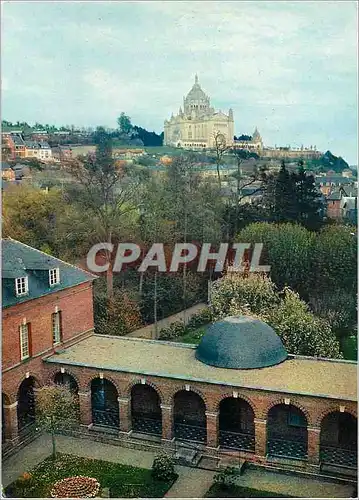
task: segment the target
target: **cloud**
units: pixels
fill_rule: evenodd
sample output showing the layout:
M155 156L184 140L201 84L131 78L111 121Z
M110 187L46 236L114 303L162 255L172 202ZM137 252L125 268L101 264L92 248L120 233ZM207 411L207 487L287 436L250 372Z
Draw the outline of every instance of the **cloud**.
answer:
M197 72L204 90L210 95L215 106L223 109L234 108L236 132L250 132L257 124L267 144L312 143L315 136L318 148L327 149L328 143L352 162L356 161L357 148L356 131L357 81L356 2L179 2L51 2L8 2L3 10L3 74L8 82L3 104L3 116L8 119L40 120L93 126L99 123L114 126L119 112L124 111L137 123L160 132L165 118L177 111ZM338 131L334 117L339 117L344 126Z

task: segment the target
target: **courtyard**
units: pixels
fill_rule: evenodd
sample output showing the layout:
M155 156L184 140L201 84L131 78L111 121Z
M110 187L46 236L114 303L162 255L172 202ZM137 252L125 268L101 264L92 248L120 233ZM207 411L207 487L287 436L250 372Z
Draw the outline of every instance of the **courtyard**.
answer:
M152 451L143 451L66 436L57 436L57 447L59 455L55 467L51 467L51 440L49 436L42 435L4 461L2 471L2 484L5 490L25 472L29 473L35 469L34 475L40 476L39 489L33 492L44 494L49 488L49 484L68 475L90 474L101 482L101 486L109 487L111 496L138 497L201 498L214 496L213 478L216 471L176 466L177 480L173 483L155 482L151 476L151 467L156 453ZM347 498L353 495L354 485L350 483L345 484L331 480L323 480L306 476L289 475L249 468L239 477L236 495L227 494L223 496L248 496L266 496L279 497L283 496L321 498Z

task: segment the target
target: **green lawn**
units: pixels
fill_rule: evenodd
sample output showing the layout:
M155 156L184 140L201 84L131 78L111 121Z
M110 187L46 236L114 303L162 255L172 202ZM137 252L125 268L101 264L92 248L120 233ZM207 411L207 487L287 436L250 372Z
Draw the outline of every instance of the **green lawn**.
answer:
M58 454L55 461L50 456L31 471L29 471L32 477L30 480L33 484L28 484L28 487L22 487L21 481L17 480L6 488L5 493L7 497L34 498L49 498L51 488L56 481L68 477L80 475L96 478L102 487L108 487L110 490L110 497L115 498L145 497L150 498L159 498L163 497L175 480L169 482L159 481L154 479L151 474L151 470L109 462L63 454Z
M289 498L289 495L283 495L276 493L249 488L238 486L233 486L227 489L223 489L220 485L213 484L207 492L205 496L207 498L248 498L255 497L259 498L263 497L276 498Z

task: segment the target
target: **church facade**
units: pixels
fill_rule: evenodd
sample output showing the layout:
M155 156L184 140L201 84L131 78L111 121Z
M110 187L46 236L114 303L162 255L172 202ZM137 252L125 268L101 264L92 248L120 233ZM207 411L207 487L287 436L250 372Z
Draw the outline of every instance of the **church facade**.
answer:
M218 140L224 141L228 145L233 143L234 131L234 121L232 108L228 110L228 115L211 107L210 99L201 88L196 75L194 84L186 97L183 98L183 110L180 106L177 116L172 115L170 119L164 122L164 146L181 147L188 149L203 149L213 147Z

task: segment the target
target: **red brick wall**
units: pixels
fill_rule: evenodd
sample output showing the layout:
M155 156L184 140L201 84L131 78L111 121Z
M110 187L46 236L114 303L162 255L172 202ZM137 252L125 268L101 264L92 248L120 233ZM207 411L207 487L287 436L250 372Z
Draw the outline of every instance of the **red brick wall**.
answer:
M3 371L20 364L29 364L31 360L20 361L20 350L19 327L24 317L31 326L31 347L32 357L49 354L53 351L52 338L52 315L55 311L56 305L61 312L63 344L67 344L78 335L94 328L93 308L92 283L87 282L74 287L17 305L4 309L2 323L2 367Z
M330 218L337 219L341 217L340 202L340 200L328 200L327 205L327 216Z

